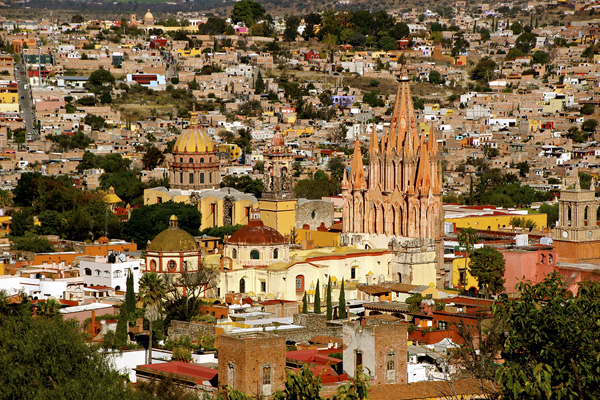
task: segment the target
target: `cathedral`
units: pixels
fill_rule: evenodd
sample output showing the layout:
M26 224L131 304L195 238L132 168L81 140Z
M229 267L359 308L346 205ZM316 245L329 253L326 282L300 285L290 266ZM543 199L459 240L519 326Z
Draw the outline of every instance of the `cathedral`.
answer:
M435 270L442 264L441 243L443 224L441 178L435 134L432 127L428 140L424 133L419 133L414 112L409 82L403 81L399 85L390 128L379 141L374 128L369 148L368 178L365 174L360 147L356 141L349 177L345 171L342 183L342 195L344 203L342 243L367 248L391 247L395 254L398 280L413 283L417 281L436 284Z

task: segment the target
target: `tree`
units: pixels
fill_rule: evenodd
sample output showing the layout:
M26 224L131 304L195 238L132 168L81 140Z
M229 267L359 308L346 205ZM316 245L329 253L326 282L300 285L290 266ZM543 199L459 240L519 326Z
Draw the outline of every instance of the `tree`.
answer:
M546 52L538 50L533 53L532 59L533 63L538 64L548 64L550 61L550 56Z
M214 297L212 291L216 286L218 279L217 272L210 268L204 267L200 265L198 271L185 271L179 275L175 275L171 274L166 277L165 282L168 295L164 303L164 307L166 312L166 323L172 320L191 321L199 314L199 308L203 303L203 299L207 297L207 292L209 297Z
M367 103L368 104L372 107L383 107L385 104L383 100L379 98L380 94L378 91L370 91L372 92L368 92L363 95L363 102Z
M327 320L329 320L333 319L333 307L331 293L331 279L329 278L328 280L326 298L326 316Z
M518 170L519 168L519 174L522 178L526 177L529 172L530 168L526 160L522 162L519 162L516 166Z
M523 29L522 25L517 21L516 21L510 25L509 29L512 30L514 36L515 35L519 35L522 33Z
M84 119L85 124L90 126L92 130L99 130L107 127L106 121L105 120L102 116L98 116L93 114L87 114Z
M517 39L515 43L515 48L521 50L524 54L528 54L534 47L536 42L536 35L530 31L528 32L523 32Z
M582 125L582 129L587 132L594 132L598 126L599 124L599 122L597 120L593 119L588 119L584 121Z
M315 287L314 309L314 313L317 314L321 314L320 295L320 287L319 280L317 280L316 289Z
M162 277L155 272L150 272L144 274L140 281L140 298L143 304L146 308L146 317L149 321L149 328L148 363L152 364L152 346L153 326L154 322L158 317L161 311L163 299L165 298L166 292L166 287Z
M31 209L27 208L20 211L15 212L12 216L11 221L11 234L14 236L24 236L28 232L33 231L34 227L34 222L33 215Z
M258 179L254 179L247 175L237 176L231 175L227 175L220 183L220 187L231 187L241 191L245 193L253 194L254 196L259 197L264 189L264 184L262 180Z
M540 283L521 282L518 286L520 294L519 299L496 301L493 305L494 316L504 322L506 338L502 354L503 363L498 375L498 381L502 390L503 398L517 399L550 398L561 400L566 399L592 399L600 397L600 377L596 371L600 370L600 331L597 326L600 315L600 283L594 280L579 283L576 296L567 288L564 278L555 272L545 277Z
M126 295L125 299L126 309L129 316L131 316L135 313L136 309L136 298L134 290L134 283L133 274L130 272L127 277L126 286Z
M20 399L49 398L62 399L90 396L110 400L120 400L132 397L133 393L119 372L111 368L105 354L86 343L78 325L72 321L64 321L60 318L32 318L30 309L25 303L18 315L0 314L0 382L3 391L0 397L8 399Z
M480 36L482 41L485 42L489 41L491 37L490 32L487 28L481 28L479 32L480 32Z
M108 70L101 69L93 71L88 80L88 83L94 86L102 86L106 84L112 85L115 81L115 78Z
M478 280L479 290L487 295L492 294L497 294L504 291L504 283L505 261L503 255L497 250L489 246L485 246L475 250L472 255L469 264L470 274Z
M39 236L32 233L27 233L22 237L11 237L11 249L36 253L48 253L55 252L54 248L50 241L44 237Z
M442 79L441 74L437 71L430 71L428 81L433 84L440 84L442 83Z
M263 94L265 90L265 85L260 69L257 74L257 75L254 87L256 95L257 94ZM236 3L237 4L240 2Z
M424 298L421 293L415 293L406 299L405 301L409 306L409 311L413 312L417 312L421 310L421 303L424 299Z
M592 115L595 111L595 105L591 103L587 103L580 107L580 114L583 115Z
M467 265L467 261L469 258L469 254L472 252L474 244L476 244L478 240L477 233L476 229L470 228L462 228L460 232L458 233L457 238L460 246L465 248L465 265L464 267L466 271Z
M302 301L302 314L308 314L308 308L307 295L305 290Z
M76 14L71 18L71 22L74 23L81 23L85 22L85 20L83 16L79 14Z
M345 319L347 318L347 314L345 296L344 279L342 279L342 280L339 297L338 306L339 310L338 313L339 319Z
M62 230L63 220L62 214L56 211L52 210L44 210L39 214L38 218L40 222L40 226L36 227L37 232L43 235L60 235Z
M165 159L164 155L156 146L152 145L147 147L146 151L142 159L143 167L146 170L152 170L162 163Z
M299 16L290 15L285 19L286 25L283 35L285 41L291 42L295 41L296 37L298 34L298 27L300 26L301 20Z
M235 3L234 7L231 13L231 19L233 23L243 22L246 27L250 27L257 22L258 22L265 17L265 10L261 4L257 2L249 0L243 0Z
M476 80L482 82L489 82L491 77L492 77L495 69L497 65L492 59L488 58L483 58L485 59L480 60L472 71L470 75L472 80Z
M148 242L169 226L169 218L173 215L177 215L179 222L179 228L186 231L194 236L198 236L198 229L201 224L201 214L196 207L190 204L177 203L170 201L168 202L145 206L137 208L132 212L129 220L124 224L122 235L126 240L132 240L137 243L139 248L145 248Z
M346 167L343 158L339 156L338 156L331 158L328 162L327 167L330 172L331 170L331 177L337 181L341 181L343 178L343 171L344 171Z

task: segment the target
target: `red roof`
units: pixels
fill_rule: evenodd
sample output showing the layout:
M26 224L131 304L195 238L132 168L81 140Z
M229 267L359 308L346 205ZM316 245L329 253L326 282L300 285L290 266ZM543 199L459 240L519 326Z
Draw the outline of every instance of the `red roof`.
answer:
M141 365L137 368L141 368L158 371L176 375L195 379L199 383L212 380L218 374L217 370L193 364L177 361L173 361L165 363Z
M228 244L251 245L267 245L282 244L286 243L284 237L276 230L263 224L262 220L251 220L249 224L236 231L227 241Z

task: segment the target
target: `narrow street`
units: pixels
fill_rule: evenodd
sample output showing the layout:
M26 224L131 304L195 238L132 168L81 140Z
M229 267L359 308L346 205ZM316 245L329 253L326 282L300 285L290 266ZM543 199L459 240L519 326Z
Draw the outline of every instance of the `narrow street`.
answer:
M31 89L31 86L29 82L29 77L24 63L21 61L15 65L15 76L18 86L19 103L22 117L24 121L27 133L33 133L35 129Z

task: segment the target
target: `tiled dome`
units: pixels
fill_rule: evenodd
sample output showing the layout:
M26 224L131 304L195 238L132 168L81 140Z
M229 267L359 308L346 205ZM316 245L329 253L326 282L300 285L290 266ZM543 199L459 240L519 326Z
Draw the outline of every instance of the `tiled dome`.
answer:
M227 240L227 244L248 245L268 245L285 244L286 242L285 238L276 230L263 224L262 220L251 220L249 224L239 229Z

